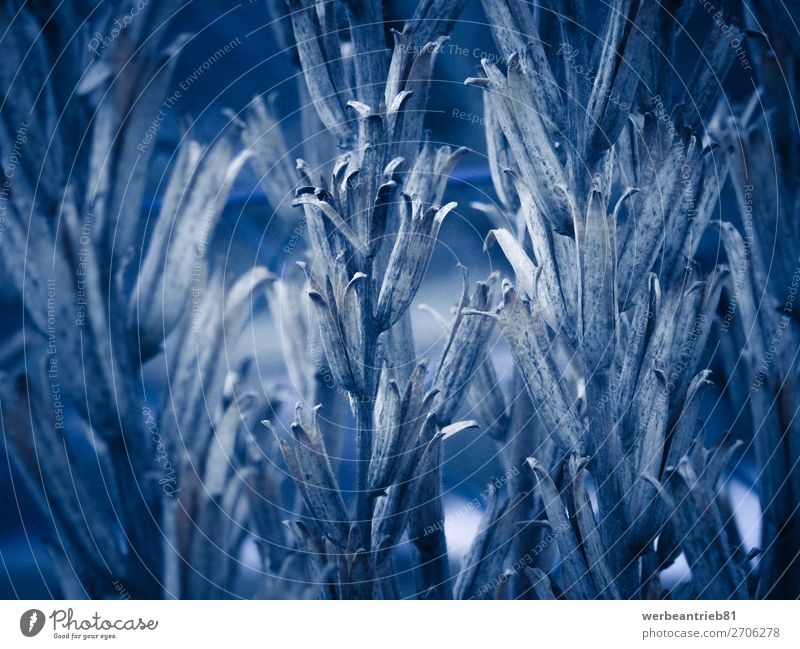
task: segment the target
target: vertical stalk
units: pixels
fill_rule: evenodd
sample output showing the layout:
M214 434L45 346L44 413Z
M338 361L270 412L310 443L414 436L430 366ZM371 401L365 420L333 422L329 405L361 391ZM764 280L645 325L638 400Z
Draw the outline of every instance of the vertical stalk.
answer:
M358 99L376 111L380 108L388 67L388 62L381 2L374 0L348 0L347 5L351 16L350 25L351 35L355 48L355 91Z
M414 542L417 553L417 562L419 567L417 573L417 587L421 598L441 600L452 598L452 586L450 582L450 572L446 538L443 527L429 534L416 534ZM423 479L430 482L430 486L423 489L423 494L421 507L430 510L425 515L425 520L444 521L445 519L441 496L442 468L442 448L439 444L437 457L430 474Z
M370 496L368 480L370 463L372 458L374 415L374 408L377 386L375 379L375 370L378 333L374 315L375 311L375 293L372 278L383 274L380 270L376 271L375 257L360 258L358 264L368 276L367 281L361 283L360 294L362 317L361 315L362 357L364 382L359 393L350 395L351 407L355 420L356 428L355 440L357 465L356 470L357 482L356 519L360 533L359 545L366 551L370 551L373 500Z
M620 520L626 528L633 522L626 520L625 497L628 487L625 482L623 456L623 450L620 444L620 420L615 416L611 407L607 404L603 407L599 407L604 394L610 389L608 374L604 372L597 372L587 383L586 389L588 412L595 412L589 431L593 443L594 455L591 459L597 481L597 489L601 538L609 552L608 560L612 567L617 587L624 596L633 596L638 580L636 575L637 563L632 557L624 537L620 537L619 530Z
M372 511L373 501L368 491L368 477L372 451L373 404L374 400L371 395L352 395L351 402L356 423L356 436L357 482L356 519L358 526L360 539L359 544L364 550L369 551L371 544Z

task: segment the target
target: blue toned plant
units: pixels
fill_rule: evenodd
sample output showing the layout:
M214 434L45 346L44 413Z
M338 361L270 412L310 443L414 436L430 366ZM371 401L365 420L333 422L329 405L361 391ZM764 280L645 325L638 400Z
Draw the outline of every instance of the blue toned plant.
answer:
M701 120L713 104L706 77L724 74L734 55L711 33L682 103L660 99L672 95L673 81L666 54L673 49L669 16L656 4L615 2L606 14L603 35L591 48L581 28L585 20L577 3L564 16L545 7L534 13L525 2L486 0L484 5L507 69L483 60L485 76L467 82L485 88L488 144L494 183L512 230L494 229L487 240L499 243L515 272L516 286L504 283L504 302L496 314L540 424L559 448L529 462L536 477L536 497L554 535L562 559L548 577L539 569L513 572L515 578L529 581L539 597L610 598L663 596L659 575L683 550L693 573L689 596L726 598L747 596L744 572L724 534L716 501L717 455L703 453L702 426L697 425L700 394L708 379L700 364L727 268L719 266L704 274L693 259L711 217L725 173L725 160L702 142ZM504 510L488 510L486 528L501 524ZM575 51L592 73L578 74ZM692 8L686 5L676 19L686 20ZM516 559L510 554L500 564L505 568ZM656 32L655 44L645 36Z
M13 1L0 9L6 63L0 70L0 268L20 316L0 351L0 413L13 486L38 503L58 597L378 599L733 599L797 596L798 571L797 290L797 129L793 114L797 46L759 0L742 3L743 23L685 2L543 0L421 0L412 7L378 0L296 0L264 4L272 21L223 47L191 74L205 82L222 75L221 56L253 54L257 35L279 42L296 75L297 91L248 93L209 138L175 119L185 83L173 79L196 36L175 36L188 4L153 2L134 13L132 1L104 2L87 29L62 5L48 13ZM491 266L477 283L460 264L461 292L443 296L449 315L421 303L438 288L446 247ZM437 73L446 57L472 58L495 45L459 90L474 103L442 111ZM732 494L750 475L762 510L746 522ZM756 73L757 89L740 106L734 72ZM232 189L251 183L242 213L231 219ZM476 126L484 142L471 149L442 141L441 132L473 144ZM169 128L178 133L160 179L161 158ZM743 523L761 525L761 548L753 548ZM242 240L258 239L255 262L240 255ZM680 51L690 42L699 54L686 70ZM222 259L219 226L233 232ZM477 250L468 250L467 227L479 233ZM464 31L477 43L447 45ZM114 16L126 16L125 28L112 33ZM463 168L486 150L484 167Z
M297 529L303 544L318 556L317 575L329 575L331 582L326 594L337 597L395 597L397 593L391 553L408 527L419 558L418 587L422 596L449 596L449 569L444 532L438 527L432 534L415 534L442 519L440 463L442 440L472 423L454 423L460 392L467 384L485 339L487 325L463 318L464 309L489 307L490 285L482 283L470 299L465 293L450 329L446 350L428 388L425 362L416 364L408 310L428 267L441 223L456 203L441 206L449 174L464 151L425 143L422 122L435 56L443 40L427 41L432 18L449 15L444 3L421 4L417 15L396 37L391 56L384 46L380 2L347 4L351 55L345 58L336 40L324 29L342 30L329 3L294 4L291 20L309 95L325 128L336 138L343 152L325 166L325 174L299 159L300 186L294 204L303 208L310 246L309 262L302 264L307 277L308 295L333 383L346 392L355 425L356 492L353 518L348 512L323 441L319 418L299 406L287 440L277 431L287 467L303 497L309 516ZM356 79L353 86L342 85L347 78ZM306 328L285 332L290 338ZM353 66L343 74L341 66Z
M141 217L152 147L141 147L141 137L165 96L180 43L167 43L160 34L178 3L154 3L97 57L85 62L85 37L56 41L64 55L55 61L39 35L40 27L33 14L22 10L16 17L8 64L3 70L3 147L21 122L31 126L4 200L3 267L24 305L22 344L28 370L21 376L2 375L1 387L7 451L53 529L48 543L63 597L115 597L120 582L131 597L196 597L210 593L206 584L196 584L187 566L215 564L209 578L227 572L226 560L236 560L238 538L222 527L242 496L227 490L216 444L232 445L242 416L238 408L227 408L222 395L228 369L223 349L216 344L226 325L233 336L265 271L256 268L225 294L220 276L209 279L205 246L224 208L229 190L248 153L237 153L238 133L231 127L206 148L186 133L160 204ZM146 362L163 362L177 381L175 392L149 396L140 375ZM225 561L193 539L183 517L202 520L205 537L234 547ZM73 19L65 9L59 16L56 40L72 37ZM213 595L224 592L225 582L214 579ZM212 502L228 497L223 515ZM191 501L183 510L176 502ZM159 402L155 415L149 403ZM191 483L199 477L204 489Z

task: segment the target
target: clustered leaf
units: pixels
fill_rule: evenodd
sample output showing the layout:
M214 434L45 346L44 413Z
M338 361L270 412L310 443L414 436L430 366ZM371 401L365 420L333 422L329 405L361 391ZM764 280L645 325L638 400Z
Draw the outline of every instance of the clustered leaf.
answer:
M485 9L492 18L496 43L507 59L505 68L484 60L485 77L466 80L484 89L488 118L487 139L494 185L506 211L505 222L524 224L515 230L493 229L486 243L497 242L514 270L516 286L504 281L504 300L496 314L545 435L556 441L560 450L551 463L535 460L537 503L553 529L563 530L555 539L561 555L557 589L559 596L581 598L642 596L645 582L652 592L660 592L646 572L655 551L655 541L668 515L656 501L656 491L642 476L662 479L697 443L698 391L709 373L698 372L728 269L721 264L705 276L693 261L713 211L725 173L725 163L711 145L703 146L694 112L676 108L659 97L672 97L671 76L650 52L645 36L663 19L659 6L620 1L607 11L604 36L591 51L570 25L572 18L534 14L523 2L486 0ZM709 69L722 74L733 60L716 49ZM537 577L534 592L549 596L541 576L531 565L525 575ZM701 118L712 104L711 83L704 83ZM588 495L589 476L596 483L597 513ZM592 74L576 78L572 61L577 60ZM641 70L642 60L650 60L653 70ZM663 84L648 88L642 78ZM565 481L560 491L556 486L563 472Z

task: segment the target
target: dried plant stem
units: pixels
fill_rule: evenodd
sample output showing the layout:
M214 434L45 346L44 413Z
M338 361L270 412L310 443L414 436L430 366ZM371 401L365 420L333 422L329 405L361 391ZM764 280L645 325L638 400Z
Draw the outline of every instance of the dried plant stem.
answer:
M374 398L360 398L356 396L350 398L355 418L356 426L355 442L356 446L357 470L357 484L358 492L356 502L356 520L359 531L359 546L369 552L371 545L373 505L375 500L370 493L368 481L369 467L372 455L374 406Z

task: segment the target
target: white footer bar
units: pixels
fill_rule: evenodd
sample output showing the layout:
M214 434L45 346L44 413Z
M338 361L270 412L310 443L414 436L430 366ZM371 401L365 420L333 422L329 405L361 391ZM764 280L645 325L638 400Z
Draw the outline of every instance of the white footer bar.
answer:
M764 602L410 602L170 601L127 601L14 601L0 602L0 647L93 646L131 647L151 649L158 647L212 647L224 649L295 647L302 649L337 647L382 649L502 647L511 643L534 647L568 646L597 648L658 646L713 647L800 647L800 603L792 601Z

